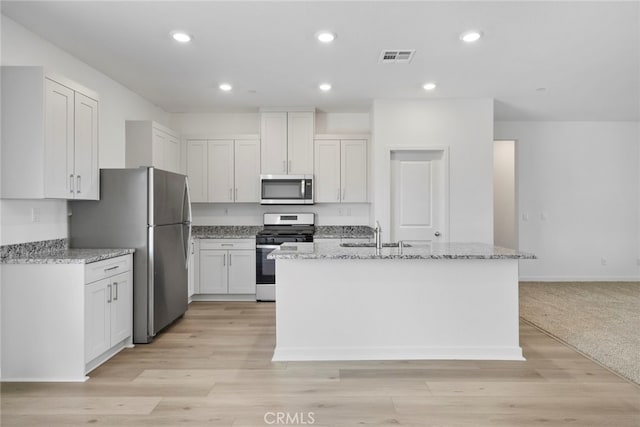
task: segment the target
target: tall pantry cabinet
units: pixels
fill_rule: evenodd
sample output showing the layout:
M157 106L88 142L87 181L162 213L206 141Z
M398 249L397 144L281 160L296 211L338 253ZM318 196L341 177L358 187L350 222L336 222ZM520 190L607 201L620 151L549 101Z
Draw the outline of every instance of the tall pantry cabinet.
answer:
M1 198L27 198L88 199L95 200L99 198L98 142L98 97L96 93L65 78L47 74L42 66L3 66L1 71L2 77L2 180Z

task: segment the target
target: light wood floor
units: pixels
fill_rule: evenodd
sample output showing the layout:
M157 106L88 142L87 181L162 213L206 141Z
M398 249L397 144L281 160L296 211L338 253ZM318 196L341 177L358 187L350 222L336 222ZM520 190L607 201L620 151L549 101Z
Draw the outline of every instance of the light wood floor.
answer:
M136 425L254 426L287 425L343 426L368 425L407 426L626 426L640 426L640 388L608 371L525 323L521 323L521 342L527 362L469 361L306 362L270 362L275 341L275 305L268 303L192 303L185 317L150 344L127 349L93 372L86 383L2 383L1 426Z

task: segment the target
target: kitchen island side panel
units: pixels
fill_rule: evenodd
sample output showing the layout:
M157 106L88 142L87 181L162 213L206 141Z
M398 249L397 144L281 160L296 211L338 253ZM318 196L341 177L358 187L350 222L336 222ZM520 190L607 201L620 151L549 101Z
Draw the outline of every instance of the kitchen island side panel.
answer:
M359 260L277 259L276 347L273 360L380 360L439 359L523 360L519 339L518 288L518 259Z

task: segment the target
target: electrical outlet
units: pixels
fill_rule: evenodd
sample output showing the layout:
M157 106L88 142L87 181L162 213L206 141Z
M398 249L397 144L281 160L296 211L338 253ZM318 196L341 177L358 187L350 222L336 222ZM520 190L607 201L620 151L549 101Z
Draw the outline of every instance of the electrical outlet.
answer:
M32 208L31 211L31 219L33 223L39 223L41 220L41 212L40 208Z
M224 208L224 216L228 216L228 208Z
M606 266L608 262L607 257L606 259L603 255L603 257L601 257L601 265Z
M542 221L546 221L548 218L548 214L545 212L541 212L540 214L540 218Z
M529 221L529 217L528 213L523 213L522 216L522 221Z
M344 212L343 214L343 209L341 208L338 209L338 214L339 216L343 216Z

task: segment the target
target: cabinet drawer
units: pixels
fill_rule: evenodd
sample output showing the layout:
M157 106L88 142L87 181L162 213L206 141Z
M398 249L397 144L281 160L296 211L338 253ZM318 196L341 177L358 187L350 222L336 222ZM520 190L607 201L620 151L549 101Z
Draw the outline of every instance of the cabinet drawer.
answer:
M255 249L255 239L201 239L200 242L200 250L217 249L228 250Z
M131 269L131 255L122 256L88 264L85 267L85 284L90 283L122 273Z

